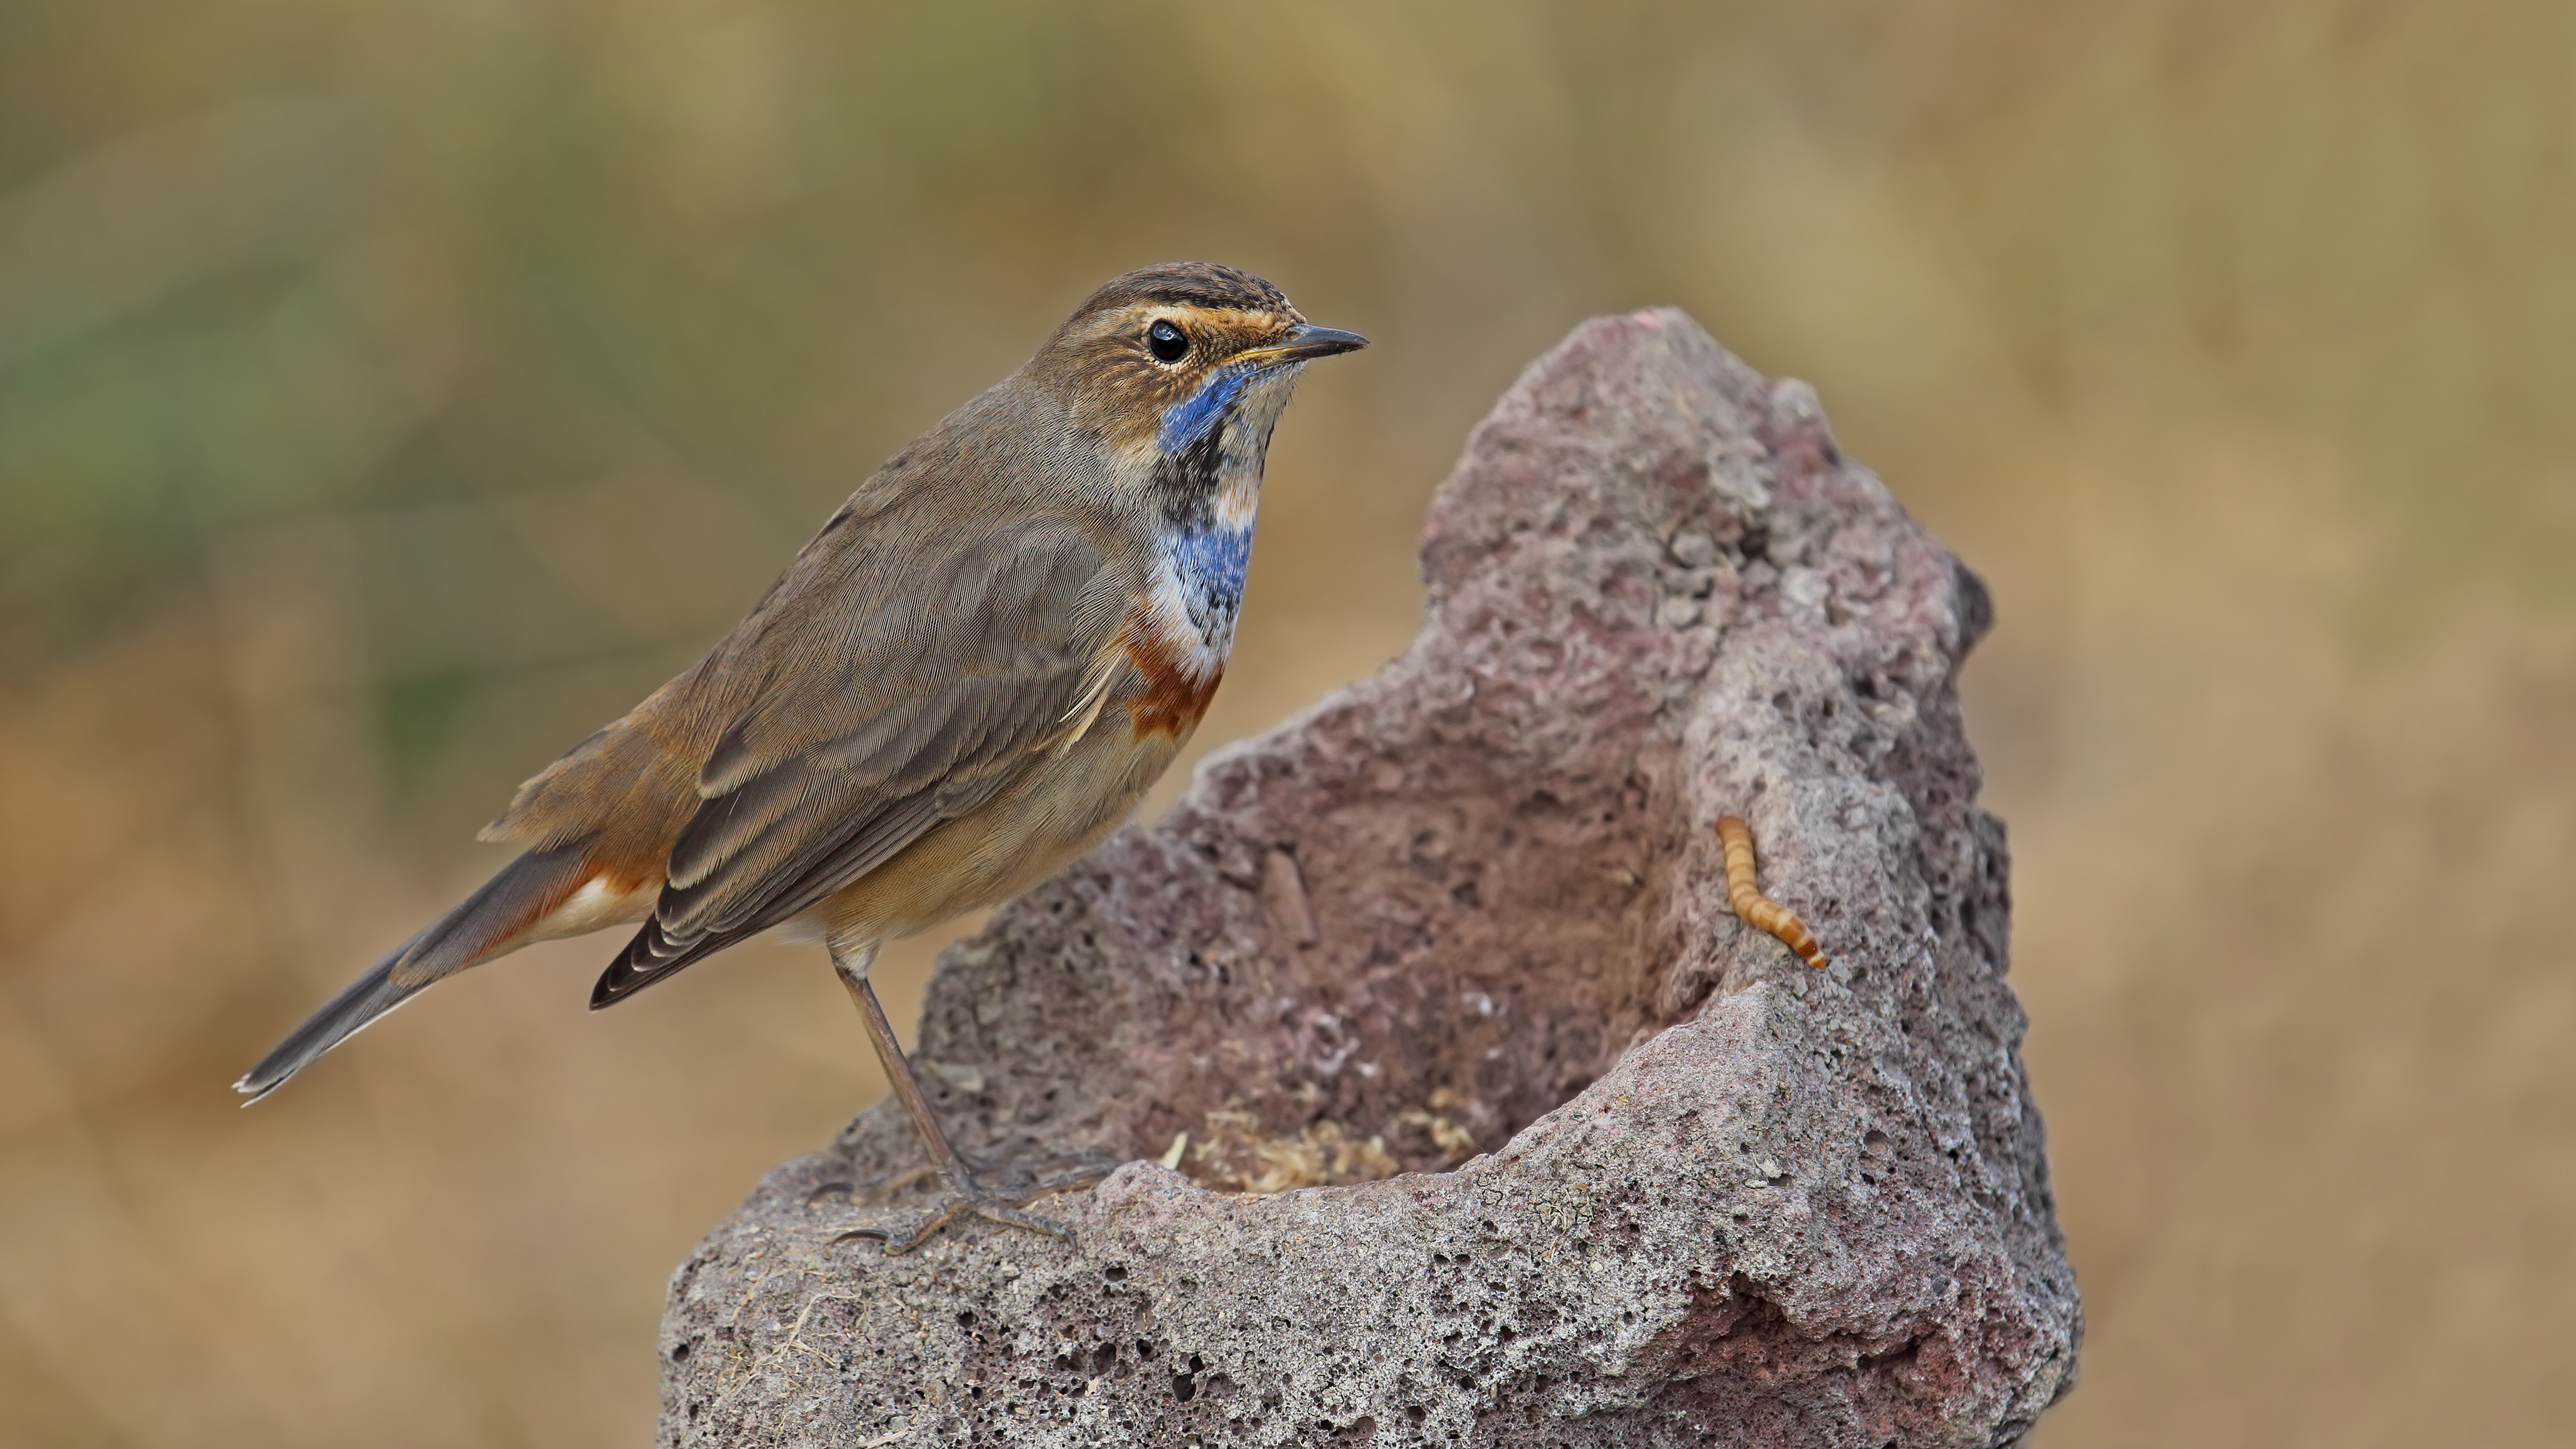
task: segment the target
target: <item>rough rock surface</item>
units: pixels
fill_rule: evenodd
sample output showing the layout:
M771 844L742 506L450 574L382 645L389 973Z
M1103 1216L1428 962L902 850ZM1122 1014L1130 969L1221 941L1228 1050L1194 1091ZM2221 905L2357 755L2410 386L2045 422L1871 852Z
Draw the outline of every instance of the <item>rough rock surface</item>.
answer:
M1423 553L1430 605L1411 652L1276 731L1213 757L1163 824L1126 832L947 954L928 998L919 1058L967 1152L1107 1150L1153 1160L1187 1131L1181 1171L1133 1160L1097 1188L1036 1203L1074 1226L1073 1245L970 1221L904 1259L835 1235L918 1213L924 1194L853 1191L922 1160L891 1102L859 1117L830 1150L778 1168L675 1274L663 1334L663 1445L802 1444L2008 1445L2072 1382L2081 1311L2054 1220L2041 1128L2016 1050L2025 1022L2005 981L2008 896L2002 825L1980 810L1953 677L1990 615L1983 586L1834 447L1811 389L1758 377L1677 311L1592 320L1528 370L1482 425L1433 505ZM1818 972L1729 913L1713 820L1732 810L1754 826L1767 892L1803 914L1834 959Z

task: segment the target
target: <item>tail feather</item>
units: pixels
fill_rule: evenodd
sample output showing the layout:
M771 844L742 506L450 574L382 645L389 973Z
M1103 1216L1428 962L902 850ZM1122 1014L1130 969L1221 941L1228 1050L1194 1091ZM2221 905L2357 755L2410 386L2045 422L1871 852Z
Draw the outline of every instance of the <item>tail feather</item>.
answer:
M525 853L443 917L410 938L308 1019L233 1085L255 1102L316 1059L441 978L516 948L530 927L561 905L588 877L587 841Z
M524 943L516 939L568 899L589 878L590 841L586 838L560 847L527 851L417 937L393 968L392 980L415 989Z
M259 1100L321 1055L392 1010L431 983L425 980L406 986L393 981L394 969L429 931L423 931L400 946L316 1012L233 1085L251 1101Z

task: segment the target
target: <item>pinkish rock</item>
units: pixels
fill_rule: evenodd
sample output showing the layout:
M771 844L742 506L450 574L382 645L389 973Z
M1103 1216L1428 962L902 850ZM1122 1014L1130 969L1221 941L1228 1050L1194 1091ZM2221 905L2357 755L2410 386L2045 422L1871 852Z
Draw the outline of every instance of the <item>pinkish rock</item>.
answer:
M1810 388L1757 376L1676 310L1592 320L1530 369L1482 424L1433 505L1423 550L1430 606L1412 651L1283 727L1215 755L1162 825L1127 832L948 952L930 992L919 1057L952 1130L969 1153L1100 1149L1151 1160L1186 1131L1185 1173L1134 1160L1098 1188L1037 1203L1075 1227L1073 1245L973 1223L902 1259L836 1234L911 1217L926 1197L864 1207L849 1189L922 1160L891 1103L861 1115L829 1150L782 1166L678 1270L664 1326L663 1444L968 1444L1972 1445L2013 1443L2073 1380L2081 1310L2054 1219L2040 1122L2016 1051L2025 1022L2005 979L2009 898L2002 824L1981 811L1953 681L1990 614L1984 587L1834 446ZM1834 959L1817 972L1730 914L1712 822L1731 811L1751 820L1768 892L1802 914ZM1218 1188L1326 1182L1260 1197L1208 1189Z

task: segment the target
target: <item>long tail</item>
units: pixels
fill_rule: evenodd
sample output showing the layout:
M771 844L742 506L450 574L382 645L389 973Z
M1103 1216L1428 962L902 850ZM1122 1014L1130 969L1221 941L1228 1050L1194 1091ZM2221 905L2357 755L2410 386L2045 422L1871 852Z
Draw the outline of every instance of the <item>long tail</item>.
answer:
M255 1102L316 1059L441 978L516 948L530 928L562 904L590 875L587 840L552 849L529 851L506 867L454 909L389 954L296 1029L233 1086Z
M394 983L393 971L427 934L426 930L402 944L313 1015L233 1085L252 1102L266 1095L315 1059L398 1006L431 983L425 980L407 986Z

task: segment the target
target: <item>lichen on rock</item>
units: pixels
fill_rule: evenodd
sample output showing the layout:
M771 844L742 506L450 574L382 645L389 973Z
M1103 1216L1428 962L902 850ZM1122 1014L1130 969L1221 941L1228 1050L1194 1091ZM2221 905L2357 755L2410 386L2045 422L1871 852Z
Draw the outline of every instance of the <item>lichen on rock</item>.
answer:
M1215 753L1167 820L1125 832L942 956L917 1051L937 1107L970 1155L1107 1150L1134 1159L1099 1187L1036 1204L1073 1225L1074 1242L966 1225L899 1259L838 1235L920 1211L922 1195L874 1203L860 1190L921 1160L909 1126L889 1103L767 1179L674 1275L664 1330L663 1444L1032 1444L1961 1445L2013 1443L2073 1378L2081 1311L2053 1216L2041 1128L2017 1053L2024 1020L2005 979L2009 898L2002 824L1981 810L1954 677L1992 612L1982 585L1834 445L1812 389L1762 380L1674 310L1592 320L1527 371L1476 432L1430 510L1425 624L1409 653L1265 736ZM1819 972L1730 913L1715 818L1744 815L1762 844L1764 888L1807 920L1833 959Z

